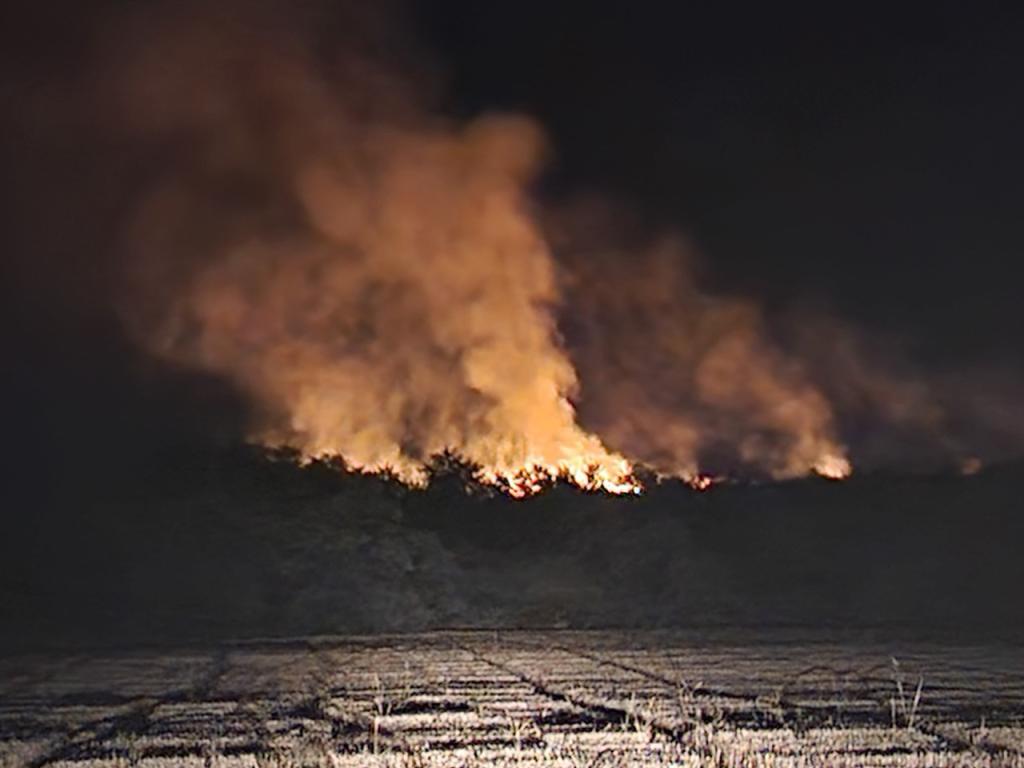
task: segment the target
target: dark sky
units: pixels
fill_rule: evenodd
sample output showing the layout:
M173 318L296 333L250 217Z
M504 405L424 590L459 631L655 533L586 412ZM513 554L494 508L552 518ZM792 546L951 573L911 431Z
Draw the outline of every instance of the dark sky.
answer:
M983 352L1020 359L1018 266L1024 238L1019 209L1024 196L1023 20L1013 4L919 3L644 3L475 2L421 3L419 21L449 69L452 108L469 113L494 107L528 111L541 119L553 137L557 165L548 183L554 188L593 189L615 195L655 223L678 227L694 235L707 257L710 279L723 289L744 291L778 306L797 301L828 306L868 327L907 337L919 354L947 362Z

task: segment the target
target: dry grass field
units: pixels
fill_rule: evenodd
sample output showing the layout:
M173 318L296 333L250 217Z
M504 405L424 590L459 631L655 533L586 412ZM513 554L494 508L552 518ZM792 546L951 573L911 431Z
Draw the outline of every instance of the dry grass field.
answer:
M773 633L742 641L728 634L587 632L449 632L404 636L270 641L201 648L11 657L0 660L0 766L408 766L736 766L1024 766L1024 653L1014 645L810 639Z

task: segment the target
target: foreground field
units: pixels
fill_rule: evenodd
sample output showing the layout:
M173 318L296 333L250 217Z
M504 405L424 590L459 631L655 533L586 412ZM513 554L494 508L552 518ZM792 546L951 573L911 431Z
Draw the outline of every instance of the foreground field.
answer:
M1024 766L1024 652L1013 644L958 645L912 642L881 644L868 640L838 642L777 635L741 643L730 637L673 633L547 632L449 633L396 637L332 638L239 644L217 648L0 659L0 765L7 766L543 766Z

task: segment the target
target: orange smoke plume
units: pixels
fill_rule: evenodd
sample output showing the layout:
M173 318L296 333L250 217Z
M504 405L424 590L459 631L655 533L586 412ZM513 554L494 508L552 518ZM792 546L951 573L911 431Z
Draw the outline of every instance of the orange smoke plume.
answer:
M142 42L124 56L119 97L128 108L131 129L154 142L186 147L161 173L141 203L127 242L138 263L125 314L143 344L166 358L222 375L237 383L259 407L252 438L268 444L293 446L307 456L339 454L352 466L370 471L388 468L410 483L422 482L429 457L449 449L480 467L480 479L522 496L561 476L583 487L619 493L636 491L632 460L703 485L701 451L728 443L743 463L782 478L814 472L836 478L850 471L827 401L792 362L768 342L751 305L702 297L693 286L684 254L670 250L638 255L628 269L599 258L566 261L569 291L527 194L545 150L541 129L526 117L491 114L462 124L434 117L404 79L355 49L327 62L315 56L304 31L275 16L241 26L225 15L199 24L183 15L154 35L133 35ZM579 313L593 330L590 343L570 356L556 320L557 312ZM579 426L574 401L587 410L589 430ZM182 63L169 73L165 61Z
M832 478L846 477L852 471L843 446L837 438L831 405L800 364L772 343L756 306L744 300L709 296L699 291L693 277L691 249L683 242L671 239L621 250L614 247L614 234L586 222L611 220L610 214L588 206L563 220L560 234L574 279L568 293L579 338L571 349L587 388L582 403L584 420L616 448L662 473L690 478L701 477L703 457L717 457L731 468L784 479L813 473Z

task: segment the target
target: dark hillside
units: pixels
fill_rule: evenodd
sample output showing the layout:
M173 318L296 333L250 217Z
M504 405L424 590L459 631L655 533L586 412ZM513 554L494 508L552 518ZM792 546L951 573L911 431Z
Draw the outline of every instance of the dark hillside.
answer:
M472 484L467 469L448 457L436 463L434 481L426 490L410 490L386 478L358 475L324 462L301 468L290 456L270 456L253 448L165 456L159 469L108 485L97 475L55 489L4 536L0 620L5 645L154 642L222 637L406 630L459 626L693 626L733 624L940 628L965 635L1015 632L1023 628L1024 520L1018 495L1021 466L996 467L974 476L866 476L839 483L820 480L761 485L721 485L701 493L676 483L657 485L638 498L589 494L562 483L531 499L515 500Z

